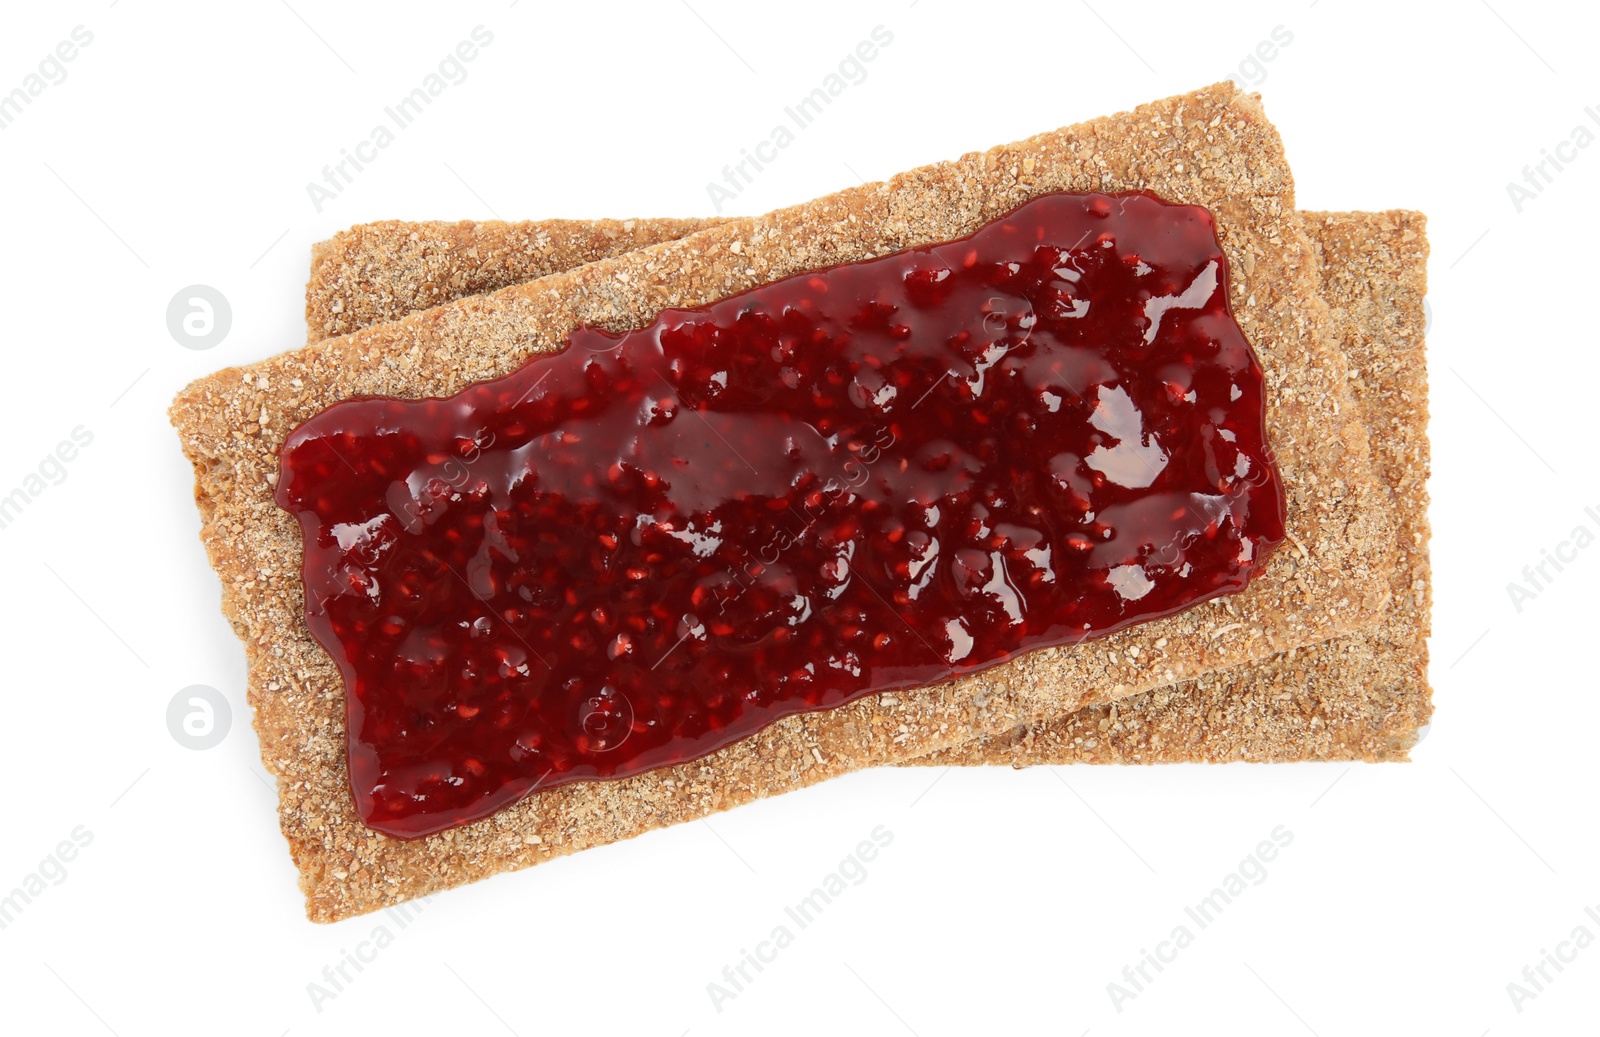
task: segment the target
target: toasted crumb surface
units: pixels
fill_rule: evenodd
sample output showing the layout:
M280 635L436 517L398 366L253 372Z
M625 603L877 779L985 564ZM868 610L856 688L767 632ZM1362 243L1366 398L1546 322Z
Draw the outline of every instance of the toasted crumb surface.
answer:
M332 921L872 765L910 758L1374 625L1389 599L1395 523L1389 495L1374 477L1365 429L1349 394L1346 362L1333 338L1311 245L1294 210L1292 184L1279 139L1253 97L1223 84L854 189L755 219L738 220L486 295L474 296L197 381L176 399L171 415L196 472L203 541L223 581L225 612L246 645L250 663L249 691L266 767L279 778L280 817L314 921ZM1272 441L1288 491L1288 525L1305 554L1282 549L1246 592L1074 648L1037 651L1001 668L908 694L870 697L835 710L793 716L701 760L623 780L576 783L533 795L481 822L410 842L391 839L367 829L354 814L345 774L343 692L337 670L302 623L299 525L272 503L278 446L300 421L351 395L442 396L516 368L530 353L555 350L579 322L620 330L642 326L663 308L704 304L790 274L960 237L1043 192L1137 189L1211 208L1234 275L1234 309L1266 369Z
M684 235L726 221L693 219L417 222L387 221L358 225L314 246L306 299L308 343L344 334L472 295L498 290Z
M1374 630L1288 651L1265 662L1219 672L1040 723L1019 725L1006 734L931 754L913 762L936 765L1115 763L1404 759L1433 712L1427 672L1431 606L1427 477L1430 471L1426 366L1424 344L1427 245L1425 217L1415 212L1301 214L1321 262L1323 289L1340 343L1351 363L1355 393L1367 419L1382 477L1392 491L1399 516L1399 545L1390 579L1392 596L1381 624Z

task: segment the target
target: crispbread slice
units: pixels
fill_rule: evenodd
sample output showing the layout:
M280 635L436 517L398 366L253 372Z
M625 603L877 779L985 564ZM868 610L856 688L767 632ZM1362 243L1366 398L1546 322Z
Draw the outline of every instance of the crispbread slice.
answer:
M176 400L171 414L196 471L204 540L224 583L224 607L250 654L250 692L267 767L279 776L282 820L314 920L330 921L868 766L947 748L956 743L1371 625L1387 597L1394 527L1347 390L1345 362L1330 337L1310 245L1293 210L1292 185L1278 138L1253 97L1221 85L848 191L758 219L737 221L485 296L476 296L196 382ZM1032 197L1054 190L1136 189L1211 208L1235 274L1235 311L1266 367L1274 445L1289 493L1289 525L1313 561L1298 567L1284 550L1246 592L1079 647L1037 652L986 673L909 694L868 698L831 711L794 716L704 759L624 780L570 784L529 797L484 821L416 841L393 841L365 828L354 815L344 769L343 694L336 668L306 632L301 616L299 529L271 500L278 445L293 426L340 398L358 394L443 395L514 368L531 352L555 349L578 322L619 329L641 326L663 307L697 305L803 270L959 237Z
M1382 478L1392 489L1399 517L1399 546L1390 580L1393 595L1381 625L1372 630L1289 651L1261 664L1222 671L1041 723L1021 725L1005 735L934 753L912 762L929 765L1112 763L1404 759L1433 711L1427 673L1431 599L1427 479L1429 472L1427 376L1424 348L1427 241L1422 213L1393 211L1377 213L1302 213L1320 258L1324 296L1330 305L1340 344L1358 377L1351 383L1371 429Z
M723 221L693 219L599 220L414 222L388 221L358 225L314 246L306 298L308 343L346 334L374 324L397 320L412 312L521 283L666 240L677 238Z
M1396 211L1379 213L1301 213L1321 262L1322 292L1331 309L1338 340L1357 377L1352 384L1369 428L1383 479L1395 494L1399 518L1399 548L1390 581L1393 597L1381 627L1288 652L1255 665L1237 667L1008 731L909 762L923 764L1118 763L1404 759L1433 708L1426 672L1430 598L1426 478L1428 474L1427 380L1423 343L1427 247L1422 213ZM443 279L458 284L458 264L475 261L430 228L459 226L392 222L357 227L346 234L362 243L367 282L401 300L411 291L405 254L423 244ZM556 253L531 254L479 244L495 255L496 288L544 276ZM669 240L699 228L693 220L638 220L633 232L646 240ZM527 236L537 224L476 224L480 244L516 226Z

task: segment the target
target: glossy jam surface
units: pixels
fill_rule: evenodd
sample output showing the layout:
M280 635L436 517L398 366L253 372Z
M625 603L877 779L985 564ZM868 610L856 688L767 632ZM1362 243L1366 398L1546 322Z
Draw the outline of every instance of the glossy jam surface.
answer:
M331 407L295 430L283 447L277 501L302 521L307 625L342 668L347 695L350 780L361 817L377 831L412 838L485 817L539 787L631 774L696 758L751 734L780 717L983 669L1029 650L1096 637L1242 588L1283 536L1283 492L1265 440L1262 371L1228 308L1228 271L1208 212L1142 194L1041 196L965 239L788 278L696 310L671 310L634 333L574 330L566 349L444 400L353 399Z

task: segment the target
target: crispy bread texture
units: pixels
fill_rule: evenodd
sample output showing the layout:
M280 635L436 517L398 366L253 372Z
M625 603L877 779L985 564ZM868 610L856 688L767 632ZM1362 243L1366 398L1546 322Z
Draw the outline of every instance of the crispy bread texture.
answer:
M684 235L724 221L688 219L606 220L589 221L385 222L358 225L314 246L306 299L308 343L341 335L472 295L498 290Z
M180 393L170 413L196 472L203 541L223 583L223 609L247 647L250 698L266 767L278 778L281 818L313 921L333 921L873 765L905 760L1111 701L1375 625L1389 602L1396 536L1391 494L1378 481L1321 290L1315 252L1297 215L1282 143L1253 96L1219 85L849 190L759 218L737 220L485 295L477 295L199 380ZM278 448L293 427L337 400L355 395L441 396L514 369L532 353L557 350L574 326L585 323L618 330L642 326L666 307L701 305L793 273L957 238L1043 192L1140 189L1212 209L1233 274L1233 308L1266 369L1272 439L1287 490L1292 539L1247 591L1077 647L1038 651L999 668L911 693L868 697L836 710L798 715L700 760L618 781L575 783L535 794L483 821L418 840L393 840L367 829L354 814L345 771L344 696L337 669L303 625L298 524L273 504Z

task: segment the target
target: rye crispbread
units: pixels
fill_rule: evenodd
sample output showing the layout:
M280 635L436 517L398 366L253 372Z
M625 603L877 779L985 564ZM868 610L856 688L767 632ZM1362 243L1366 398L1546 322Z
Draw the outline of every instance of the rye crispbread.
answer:
M1393 598L1379 628L1288 651L1259 664L1228 669L982 739L910 762L921 764L1041 764L1404 759L1431 712L1426 640L1429 632L1427 379L1423 343L1427 245L1422 214L1395 210L1381 213L1301 213L1320 260L1323 298L1329 303L1338 340L1357 377L1351 384L1371 431L1382 478L1395 494L1399 517L1399 547L1390 580ZM425 266L434 280L461 285L460 264L493 271L498 280L468 279L488 290L546 276L562 258L559 249L527 254L516 242L537 234L538 224L475 224L472 254L459 248L455 224L411 224L392 221L353 228L335 240L360 243L366 284L395 300L415 299L407 312L432 306L414 271ZM635 236L649 242L668 240L726 220L630 220ZM313 258L313 281L324 260ZM595 221L597 230L616 221ZM570 265L588 261L573 254Z
M852 190L754 220L741 220L489 295L473 297L196 382L175 401L172 417L196 470L204 540L224 583L224 607L250 654L250 693L266 766L279 777L281 823L300 871L312 919L330 921L874 764L899 760L1133 693L1369 625L1387 599L1393 528L1384 493L1372 478L1364 431L1348 396L1345 362L1329 336L1311 248L1293 210L1292 186L1278 138L1253 99L1225 84ZM295 425L338 399L357 394L444 395L514 368L530 352L554 349L579 321L617 329L642 325L663 307L701 304L795 272L958 237L1041 192L1148 188L1173 201L1204 204L1214 212L1234 272L1236 313L1266 367L1273 441L1289 493L1289 525L1312 562L1295 566L1284 550L1246 592L1078 648L1041 651L981 675L912 693L865 699L833 711L792 717L702 760L620 781L580 783L542 792L473 825L406 843L367 830L353 814L344 772L343 696L337 672L300 621L298 525L271 502L277 447Z

